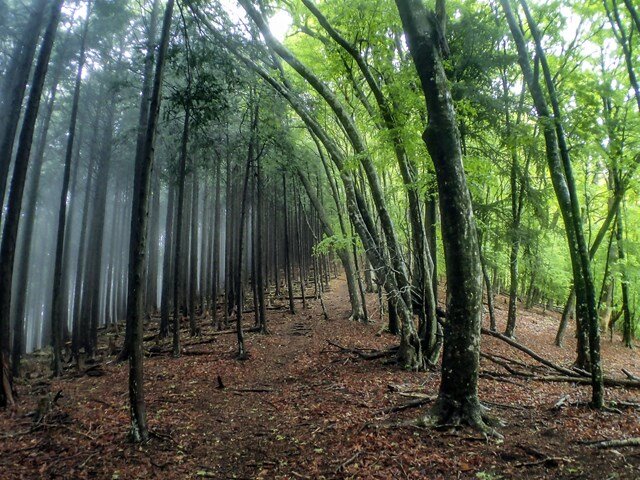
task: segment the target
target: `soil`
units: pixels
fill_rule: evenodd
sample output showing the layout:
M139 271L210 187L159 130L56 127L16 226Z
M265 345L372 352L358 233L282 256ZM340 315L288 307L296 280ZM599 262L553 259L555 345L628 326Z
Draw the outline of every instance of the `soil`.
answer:
M383 332L375 293L369 296L370 325L349 321L346 288L343 279L335 279L324 300L330 319L324 320L319 301L310 300L307 311L298 304L295 316L283 310L269 310L269 335L247 333L248 360L237 361L234 334L212 336L211 319L201 317L202 335L191 339L183 329L183 355L172 359L168 341L146 343L145 385L151 440L139 446L127 442L128 423L127 364L117 364L107 355L109 334L103 333L103 361L87 373L70 368L60 380L51 380L43 369L37 370L38 356L31 356L29 378L18 381L19 401L16 410L0 413L0 479L96 478L103 479L198 479L380 479L471 478L481 479L534 478L563 479L640 478L640 450L636 447L597 449L585 442L640 436L640 390L607 388L607 401L618 401L617 409L597 412L588 407L589 386L535 381L510 375L497 364L482 359L479 395L491 413L505 424L498 429L504 439L488 438L469 428L418 428L408 424L427 410L430 404L389 413L389 409L437 394L439 372L404 372L388 358L367 360L331 345L329 341L349 349L382 350L398 344L396 338ZM519 341L554 362L569 368L574 358L575 342L569 330L564 349L552 345L560 315L536 309L520 313L516 334ZM625 349L616 335L612 342L603 339L604 366L608 374L622 379L621 367L640 376L640 358L636 350ZM536 362L499 340L483 336L482 351L518 360L535 369L514 365L524 371L536 371ZM506 298L496 297L499 329L504 329ZM34 428L33 413L41 406L50 406ZM158 324L150 321L147 336L151 336ZM639 404L621 406L620 400ZM247 328L254 317L246 315ZM541 369L538 374L554 374Z

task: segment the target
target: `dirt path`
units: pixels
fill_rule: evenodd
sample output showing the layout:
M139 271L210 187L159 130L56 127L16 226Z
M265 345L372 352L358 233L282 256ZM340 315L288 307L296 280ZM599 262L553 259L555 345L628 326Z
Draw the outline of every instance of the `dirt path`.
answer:
M493 413L507 424L499 430L505 437L504 442L488 441L471 430L429 430L385 425L418 416L419 408L388 414L384 410L413 400L397 392L404 389L433 395L437 390L439 374L405 372L384 360L365 361L329 345L327 339L349 347L380 349L396 344L391 335L377 335L381 325L365 325L348 322L348 300L344 283L338 278L325 298L331 319L324 321L317 301L294 316L278 311L269 311L270 335L249 334L246 343L251 357L242 363L235 360L235 336L221 335L212 340L206 327L200 339L185 339L185 353L177 360L165 354L150 357L145 364L149 423L155 434L148 444L134 447L124 441L128 416L125 365L107 364L102 377L70 377L38 387L64 394L46 420L49 425L37 432L27 433L32 421L24 415L35 408L35 400L27 393L39 385L35 380L21 386L22 400L14 416L0 415L1 431L19 433L12 437L0 437L0 479L25 478L160 478L165 479L214 478L218 479L371 478L638 478L640 461L636 449L596 450L577 441L640 435L637 410L624 410L624 414L592 412L582 403L588 399L588 389L564 384L543 384L514 379L481 378L480 393ZM558 319L530 311L522 316L519 339L566 366L572 357L571 349L558 350L547 342ZM604 356L612 371L622 366L640 373L639 355L605 341ZM483 350L529 361L497 340L483 339ZM637 393L620 390L608 390L609 398L640 401ZM561 397L568 395L566 405L559 409L552 408ZM494 365L482 363L483 371L498 373ZM374 295L369 300L373 318L377 318ZM219 375L226 388L217 388Z

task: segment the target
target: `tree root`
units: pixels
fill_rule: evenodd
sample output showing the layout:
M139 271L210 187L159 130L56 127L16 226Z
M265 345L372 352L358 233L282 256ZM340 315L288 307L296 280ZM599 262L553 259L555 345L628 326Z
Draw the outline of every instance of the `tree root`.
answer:
M461 404L450 399L444 399L440 397L436 404L423 416L416 420L417 426L439 429L444 428L467 426L484 434L486 438L491 437L499 439L505 438L495 428L505 425L500 420L487 414L487 409L480 404L477 400L466 402Z

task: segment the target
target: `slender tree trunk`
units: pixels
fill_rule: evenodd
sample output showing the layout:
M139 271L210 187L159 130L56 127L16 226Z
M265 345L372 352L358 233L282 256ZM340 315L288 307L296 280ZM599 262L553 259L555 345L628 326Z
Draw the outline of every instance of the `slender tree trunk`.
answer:
M61 361L62 347L62 330L63 306L62 291L64 283L62 278L63 268L63 257L66 225L67 203L75 137L83 70L85 61L86 40L88 32L89 18L91 8L89 4L83 30L73 96L72 106L68 131L63 176L63 181L61 190L58 214L57 235L55 246L55 262L53 282L53 300L51 321L53 336L53 375L57 377L62 373Z
M221 158L217 158L215 174L216 175L215 186L215 197L213 235L213 245L212 278L211 306L212 323L220 329L221 325L217 316L217 307L219 292L220 266L221 222Z
M170 183L169 188L167 207L165 235L165 242L163 258L162 300L161 307L160 338L167 338L169 331L169 317L171 307L176 300L173 296L171 288L175 273L175 266L173 261L174 235L175 230L173 222L175 215L175 187L173 183Z
M136 165L134 181L130 239L128 295L127 306L127 324L131 326L131 341L129 347L129 393L131 422L130 439L135 442L147 441L148 437L144 396L143 373L143 334L144 296L146 237L150 180L153 166L154 144L160 109L163 71L165 56L168 45L174 0L168 0L165 11L149 109L147 130L141 156L136 155Z
M0 99L0 204L3 204L16 135L18 128L23 101L45 13L49 0L34 0L31 6L29 17L23 31L23 37L17 41L8 66L3 83Z
M255 257L256 265L256 285L258 304L258 321L260 332L264 334L268 333L266 318L266 308L264 294L265 289L263 259L263 194L262 171L260 158L256 158L256 170L255 174L256 178L256 229L254 233L256 245Z
M40 182L42 177L41 173L49 128L56 96L59 77L61 72L62 62L60 62L55 72L53 82L50 88L49 98L46 105L41 129L36 151L33 157L31 171L31 181L23 211L23 217L21 225L24 229L20 238L22 244L17 266L16 290L15 297L14 337L12 355L12 372L14 377L19 375L20 360L24 350L24 339L25 317L27 306L27 292L29 288L29 278L30 260L33 249L32 245L36 210Z
M0 248L0 372L0 407L14 406L14 391L11 373L11 331L10 310L12 291L12 280L15 252L16 240L20 218L22 201L36 121L49 62L59 22L63 0L54 0L51 4L51 12L42 42L35 68L31 87L20 134L5 216L3 232Z
M194 336L198 334L198 330L196 322L196 296L198 277L197 273L198 261L198 196L198 184L195 168L192 174L193 179L192 186L191 209L191 213L190 264L190 288L189 315L190 335Z
M238 345L238 359L245 359L247 355L244 342L244 336L242 328L243 296L242 274L243 268L243 257L245 225L247 206L247 195L251 165L254 160L256 155L255 148L259 112L257 102L255 106L251 105L252 113L251 132L250 137L243 184L241 200L241 212L239 221L238 236L238 271L236 274L236 294L238 298L236 316L236 329Z
M633 331L632 318L630 309L629 288L629 283L625 262L626 254L624 244L622 209L621 208L617 216L616 233L617 250L619 262L622 266L622 275L621 282L622 300L623 322L623 342L626 348L633 348Z
M176 217L176 235L174 251L174 263L173 296L174 301L173 308L173 336L172 349L174 358L180 356L180 322L181 316L180 309L181 305L180 292L182 278L181 267L182 243L184 237L183 226L185 188L186 166L188 151L190 114L190 107L186 104L181 144L180 162L179 166Z
M289 310L290 314L295 314L295 308L294 304L291 266L289 234L288 203L287 194L286 179L284 173L282 174L283 196L284 228L284 254L286 278L288 290Z

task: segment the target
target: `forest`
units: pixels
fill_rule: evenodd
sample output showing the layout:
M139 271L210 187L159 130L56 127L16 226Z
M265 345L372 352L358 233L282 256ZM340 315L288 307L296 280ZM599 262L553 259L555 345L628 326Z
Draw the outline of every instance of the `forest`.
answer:
M640 222L640 4L629 0L0 0L0 479L88 478L371 479L640 478Z

